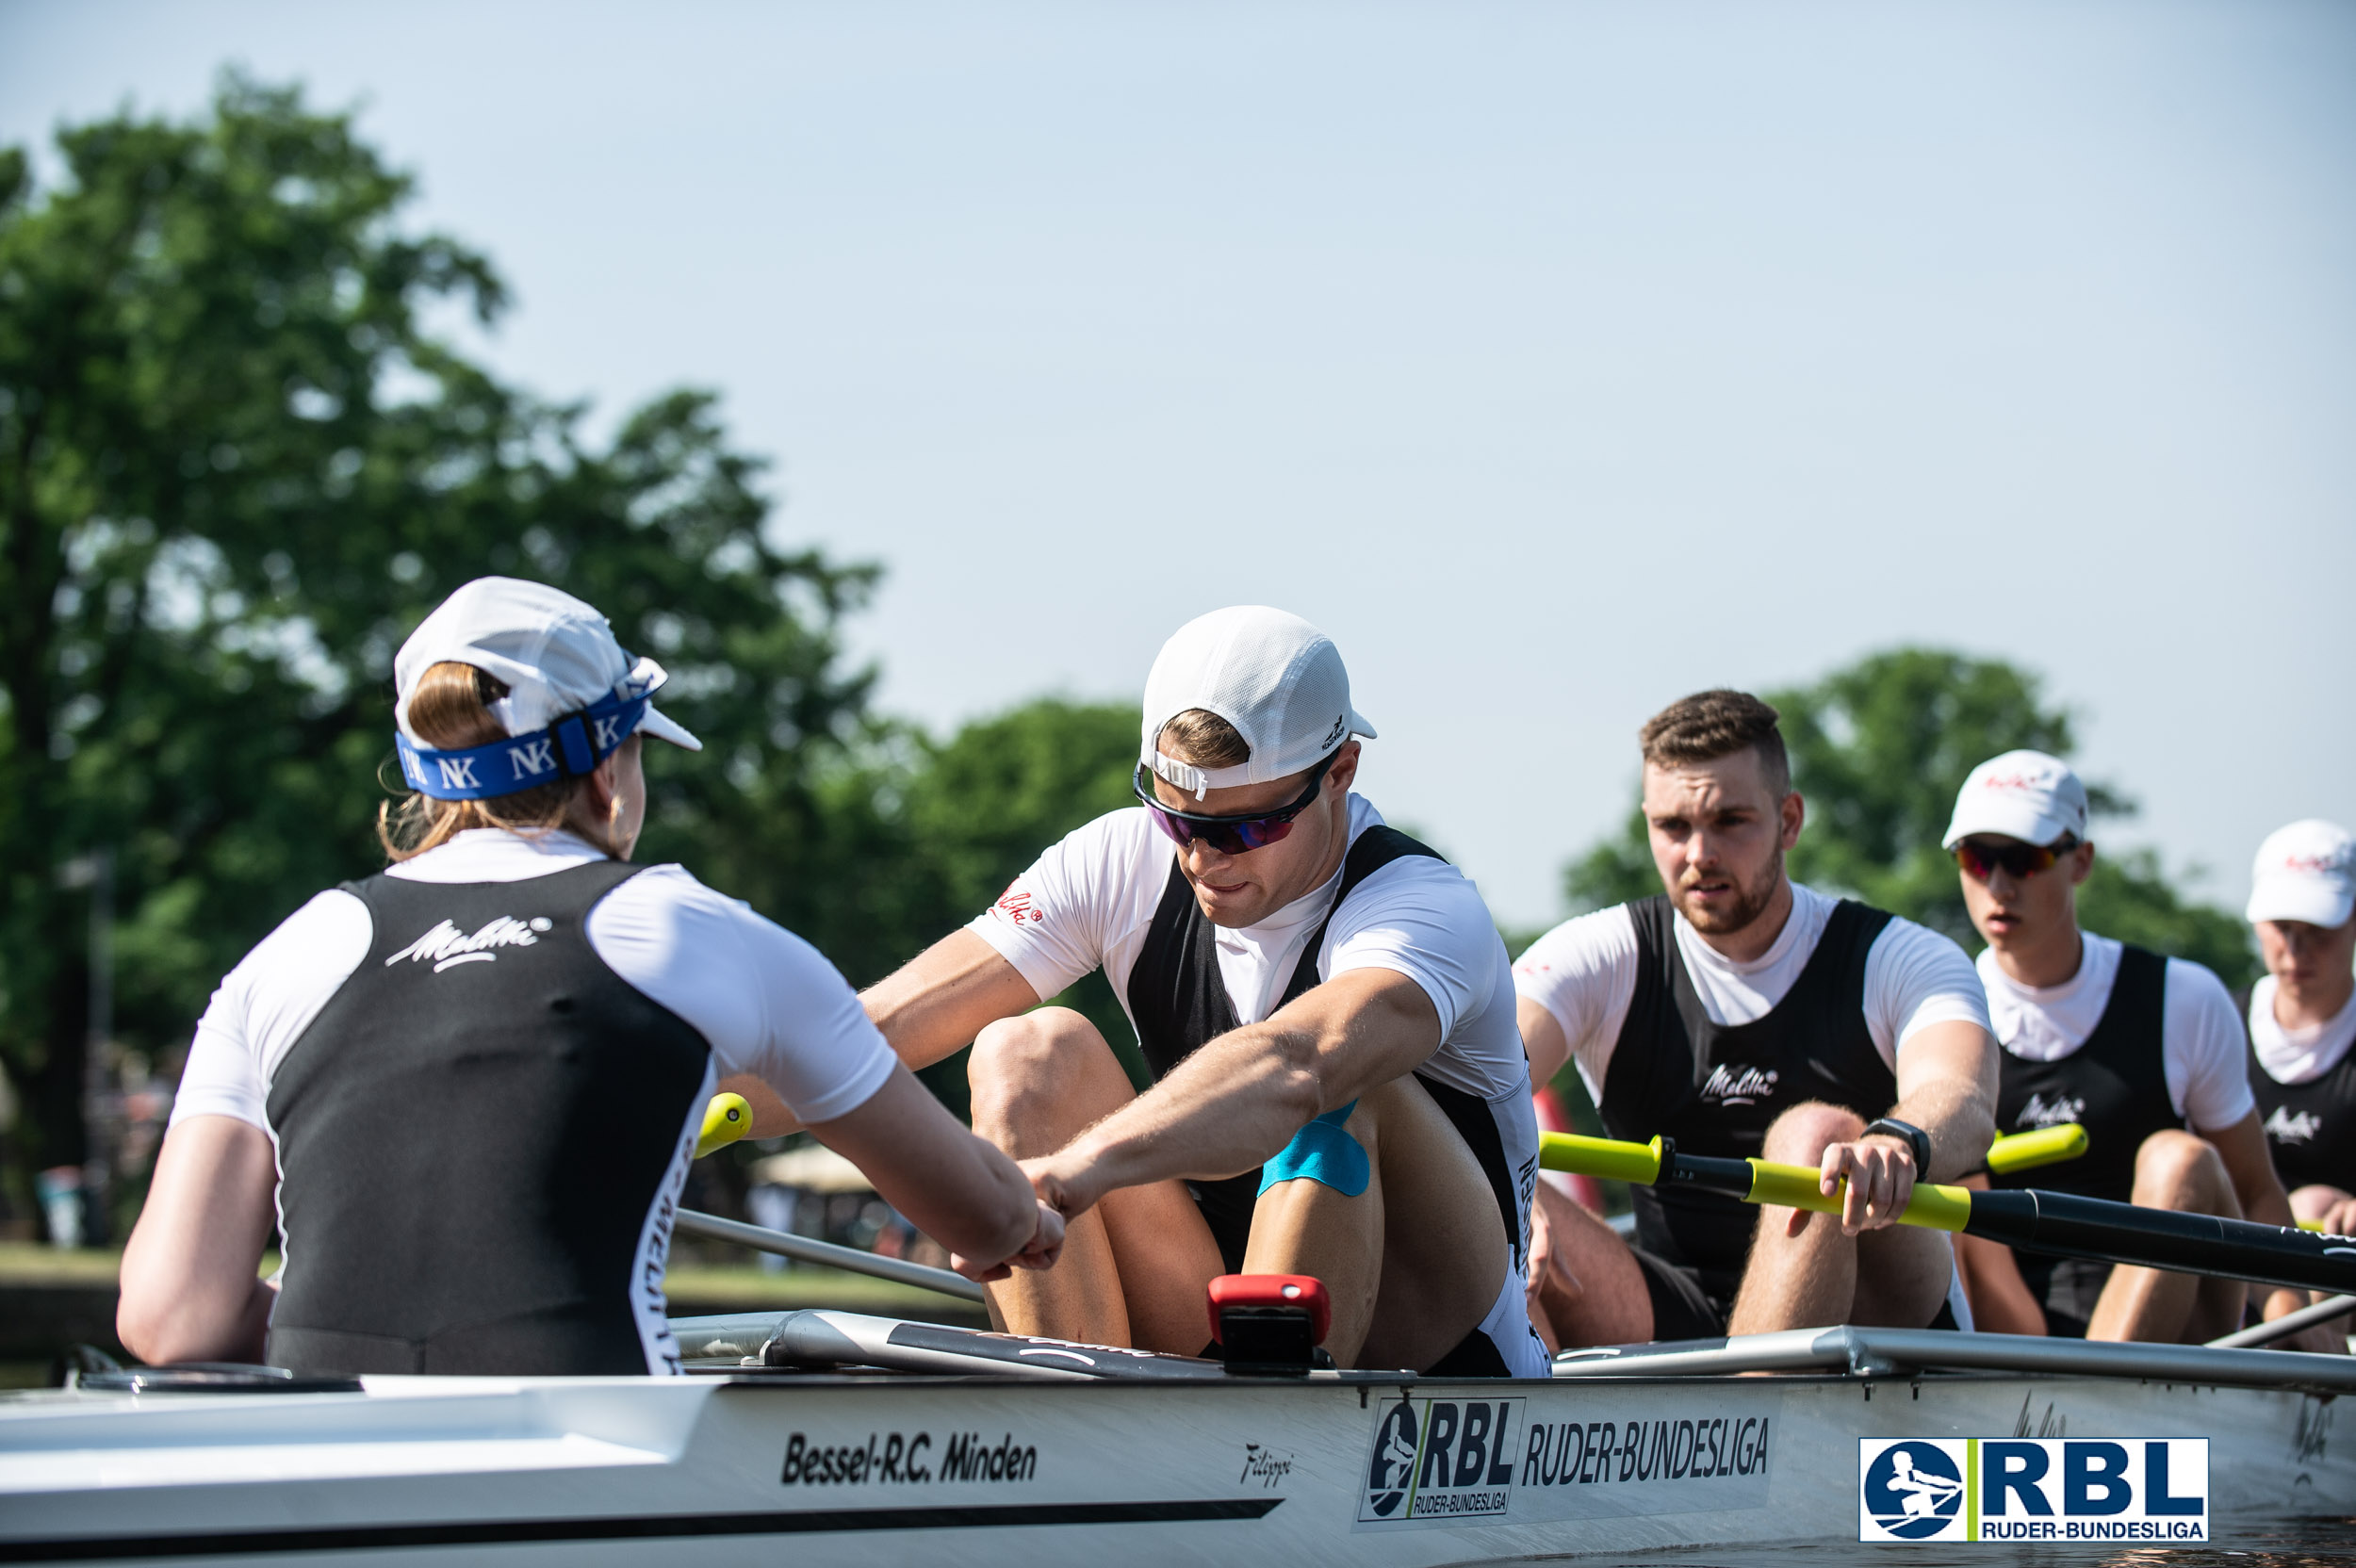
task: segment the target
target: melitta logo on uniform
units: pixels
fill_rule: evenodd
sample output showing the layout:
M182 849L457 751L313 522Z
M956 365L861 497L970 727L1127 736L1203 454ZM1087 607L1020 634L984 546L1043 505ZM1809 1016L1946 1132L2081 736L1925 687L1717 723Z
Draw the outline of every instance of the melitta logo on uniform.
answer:
M384 960L389 969L404 961L432 962L436 974L460 964L496 961L498 948L535 946L539 936L551 930L554 923L547 917L533 917L527 921L502 915L470 936L463 933L450 919L444 919L408 946Z
M1401 1396L1379 1406L1358 1514L1358 1528L1483 1518L1521 1521L1704 1511L1746 1506L1763 1499L1768 1480L1772 1415L1726 1415L1705 1401L1667 1399L1642 1409L1599 1405L1593 1397L1472 1400Z
M1859 1441L1860 1542L2089 1542L2199 1543L2208 1541L2208 1441L2204 1439L1863 1439Z
M1720 1064L1713 1068L1700 1088L1704 1101L1725 1105L1747 1105L1771 1097L1779 1077L1775 1070L1761 1070L1755 1067Z
M2080 1121L2086 1107L2083 1097L2059 1095L2048 1102L2040 1092L2033 1092L2016 1119L2016 1126L2022 1128L2038 1128Z
M2321 1128L2321 1119L2315 1113L2308 1111L2290 1113L2286 1107L2278 1105L2263 1124L2263 1130L2274 1141L2288 1144L2305 1144L2311 1141Z

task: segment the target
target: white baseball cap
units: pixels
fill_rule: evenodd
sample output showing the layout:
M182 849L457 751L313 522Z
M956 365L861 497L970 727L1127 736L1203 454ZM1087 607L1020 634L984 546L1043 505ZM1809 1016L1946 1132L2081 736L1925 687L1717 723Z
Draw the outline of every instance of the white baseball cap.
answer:
M1300 617L1266 606L1237 606L1213 612L1185 625L1165 643L1149 674L1143 705L1140 764L1200 800L1208 791L1265 782L1304 771L1333 753L1351 735L1374 738L1377 731L1351 707L1347 671L1332 639ZM1234 727L1251 749L1248 762L1208 771L1160 753L1157 742L1166 724L1182 712L1199 709L1214 713Z
M506 684L509 694L487 708L511 737L531 735L609 696L640 696L660 688L667 677L656 662L625 654L604 615L578 598L542 583L486 576L457 589L415 629L396 655L397 725L413 744L431 744L408 725L409 704L426 670L444 661L469 664ZM690 731L648 704L636 728L688 749L701 750L701 743Z
M2090 805L2084 784L2065 762L2045 753L2024 749L2004 753L1975 767L1960 790L1942 848L1951 849L1962 840L1975 834L2002 835L2037 845L2050 845L2067 834L2083 841L2087 836Z
M2263 841L2253 863L2253 890L2246 911L2249 921L2295 921L2329 928L2345 924L2356 909L2356 837L2336 824L2310 818L2278 829Z

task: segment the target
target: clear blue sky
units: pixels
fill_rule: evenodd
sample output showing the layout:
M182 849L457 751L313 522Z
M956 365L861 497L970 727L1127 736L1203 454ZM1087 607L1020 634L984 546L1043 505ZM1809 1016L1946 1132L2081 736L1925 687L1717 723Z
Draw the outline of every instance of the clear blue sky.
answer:
M2257 840L2302 814L2356 820L2349 598L2356 569L2356 8L2336 0L1914 5L303 5L0 2L0 139L22 143L123 104L188 114L228 59L342 106L424 184L417 217L489 250L520 300L488 351L546 394L594 397L603 416L679 382L721 388L739 441L776 458L780 533L890 568L854 639L884 666L887 706L941 727L1048 690L1128 698L1170 628L1222 602L1282 604L1334 633L1374 723L1366 792L1468 865L1510 923L1555 915L1560 865L1626 809L1639 722L1700 685L1793 682L1869 649L1918 640L2022 662L2083 714L2083 765L2146 802L2112 837L2212 868L2205 893L2237 907Z

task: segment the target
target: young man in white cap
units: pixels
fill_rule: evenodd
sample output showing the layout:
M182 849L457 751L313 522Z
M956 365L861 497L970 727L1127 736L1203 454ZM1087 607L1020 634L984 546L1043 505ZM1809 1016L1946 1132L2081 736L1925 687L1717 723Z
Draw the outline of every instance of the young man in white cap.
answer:
M1991 1180L1999 1186L2036 1186L2151 1207L2289 1223L2289 1210L2269 1161L2244 1070L2241 1030L2226 988L2210 970L2080 929L2075 892L2094 869L2087 791L2066 762L2037 751L2019 750L1982 762L1963 784L1942 845L1956 858L1967 912L1988 945L1976 961L2004 1054L1995 1123L2000 1136L2071 1121L2087 1130L2088 1151L2076 1160ZM2201 1343L2238 1326L2248 1288L2238 1282L2022 1253L1976 1237L1955 1238L1976 1324L1984 1331L2101 1339Z
M1664 894L1576 918L1540 939L1514 966L1520 1021L1538 1080L1574 1059L1612 1136L1638 1141L1663 1134L1691 1152L1816 1166L1827 1195L1848 1181L1844 1212L1831 1217L1675 1190L1637 1189L1634 1247L1575 1204L1546 1199L1551 1266L1533 1283L1562 1344L1697 1338L1848 1322L1913 1328L1952 1320L1953 1261L1943 1234L1893 1224L1918 1180L1950 1181L1979 1161L1989 1144L1997 1057L1977 977L1955 942L1911 923L1791 882L1784 864L1805 819L1772 707L1742 692L1710 691L1675 703L1643 727L1643 811Z
M906 1063L922 1066L971 1041L975 1129L1015 1155L1070 1226L1060 1265L993 1285L992 1311L1011 1331L1190 1353L1205 1347L1205 1286L1221 1272L1302 1273L1322 1279L1333 1300L1328 1348L1339 1364L1479 1375L1544 1376L1546 1356L1528 1325L1519 1280L1537 1143L1505 952L1477 890L1432 851L1392 829L1352 787L1370 726L1353 709L1343 661L1331 640L1296 615L1239 606L1199 617L1169 639L1148 677L1136 787L1140 806L1098 818L1047 850L989 911L866 993L867 1007ZM1099 967L1126 1008L1155 1082L1137 1094L1104 1037L1078 1013L1038 1005Z
M147 1361L263 1360L306 1373L599 1374L679 1371L661 1291L673 1214L716 1076L752 1073L863 1169L887 1200L952 1249L973 1277L1052 1263L1062 1227L1009 1160L961 1128L892 1057L841 975L809 945L675 867L628 864L646 809L640 735L700 750L692 734L650 704L664 672L625 653L594 608L545 585L494 577L465 585L420 625L397 656L397 748L413 796L379 820L390 869L318 895L268 937L223 980L197 1029L145 1208L124 1254L119 1328L125 1346ZM278 1279L257 1282L255 1265L275 1228L287 1243Z
M2332 1234L2356 1235L2356 838L2335 824L2308 819L2270 834L2257 854L2249 910L2268 972L2253 988L2247 1021L2252 1054L2250 1079L2274 1161L2299 1219L2315 1221Z

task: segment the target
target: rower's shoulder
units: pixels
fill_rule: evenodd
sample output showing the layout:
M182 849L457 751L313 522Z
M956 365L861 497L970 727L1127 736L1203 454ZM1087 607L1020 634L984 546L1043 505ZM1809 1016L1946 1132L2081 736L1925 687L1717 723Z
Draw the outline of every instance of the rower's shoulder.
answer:
M1513 966L1517 976L1534 977L1562 971L1591 971L1606 969L1619 962L1634 960L1638 955L1637 921L1641 912L1636 902L1611 906L1572 917L1544 933L1519 955Z

